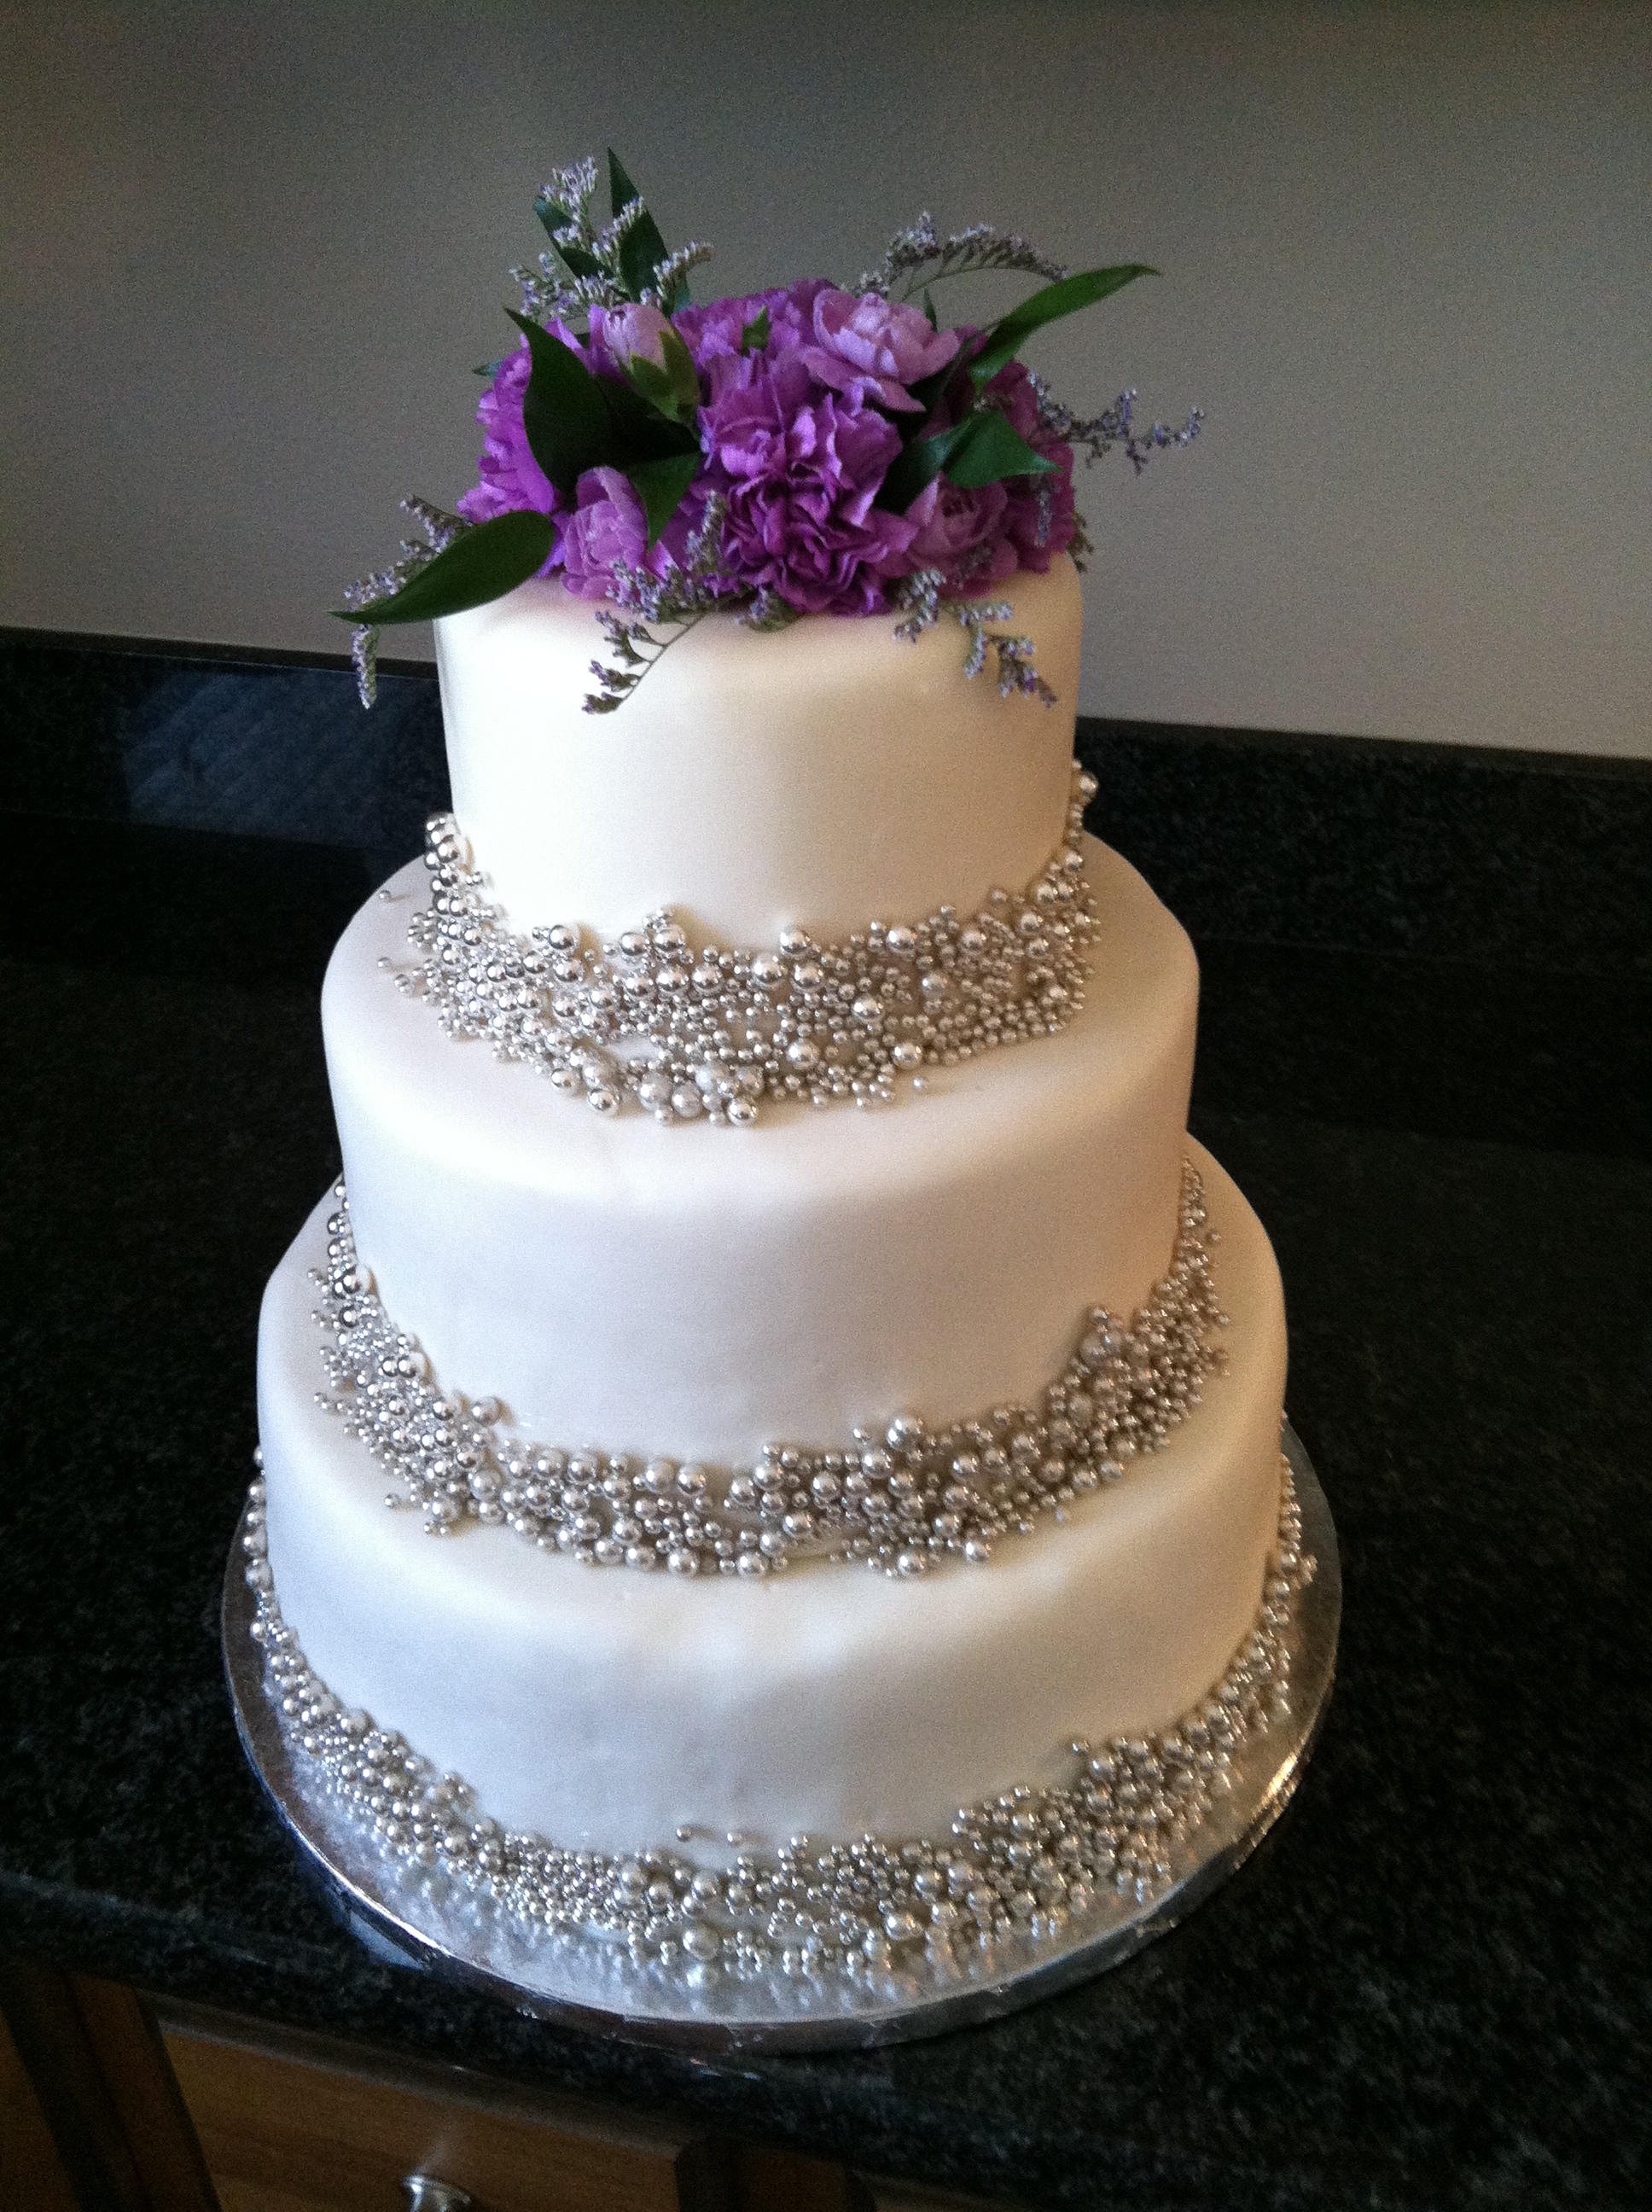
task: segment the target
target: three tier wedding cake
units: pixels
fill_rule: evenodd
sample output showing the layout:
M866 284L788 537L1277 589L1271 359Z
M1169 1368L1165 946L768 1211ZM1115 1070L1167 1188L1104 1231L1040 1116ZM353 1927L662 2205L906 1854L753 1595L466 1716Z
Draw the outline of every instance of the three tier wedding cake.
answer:
M1012 358L1022 336L1126 276L1077 277L919 225L853 293L818 283L695 309L622 172L602 230L582 168L544 195L552 252L525 291L524 341L489 386L482 486L401 568L357 595L361 624L434 613L453 811L345 932L326 977L322 1016L344 1170L270 1284L259 1343L261 1469L246 1538L267 1663L293 1742L398 1856L486 1891L522 1927L623 1943L657 1969L861 1976L920 1946L932 1959L1060 1929L1103 1889L1149 1893L1207 1806L1228 1757L1285 1695L1282 1632L1300 1549L1280 1438L1286 1336L1268 1240L1222 1169L1186 1136L1198 982L1188 939L1135 872L1082 830L1090 783L1072 763L1080 616L1072 444L1133 441L1127 413L1076 424ZM968 257L1048 276L1017 320L957 331L890 297L901 268Z

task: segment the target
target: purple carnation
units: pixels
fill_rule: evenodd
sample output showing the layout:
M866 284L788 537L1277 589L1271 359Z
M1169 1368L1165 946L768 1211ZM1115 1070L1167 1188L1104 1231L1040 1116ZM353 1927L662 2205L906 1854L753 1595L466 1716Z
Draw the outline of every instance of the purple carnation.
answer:
M788 352L760 374L728 379L701 413L702 441L708 458L707 489L723 493L729 505L722 549L724 569L742 587L768 589L802 612L871 613L885 605L884 580L907 572L915 523L874 507L875 496L901 443L893 426L876 410L814 386L804 360Z
M680 308L671 319L703 374L711 374L714 389L718 379L713 364L727 363L750 374L759 363L770 362L811 343L813 334L812 308L817 295L831 289L826 279L805 279L790 287ZM750 356L741 356L742 332L766 311L769 319L769 334L764 347Z
M814 375L828 386L858 397L873 396L895 410L915 411L920 406L907 387L945 367L957 355L961 339L956 331L935 331L921 311L869 292L858 298L829 287L815 296L812 318L817 343L805 349L804 357Z
M561 504L558 494L533 457L523 423L523 402L531 368L531 359L525 339L518 349L505 357L478 405L476 416L486 436L478 466L482 482L458 501L458 512L470 522L483 522L509 512L528 509L548 514L556 514Z
M990 380L983 395L1056 470L969 490L935 479L898 515L875 504L902 440L884 410L912 407L908 386L958 362L922 428L926 434L950 427L977 398L959 351L975 333L967 328L936 333L920 313L869 295L858 300L819 278L786 288L680 310L671 320L701 371L702 472L657 544L647 546L642 501L618 469L598 468L581 476L571 507L543 473L527 442L522 410L532 360L525 343L502 362L477 412L486 434L478 483L458 504L471 522L525 508L553 516L557 527L544 572L562 568L569 592L586 600L611 597L621 566L663 578L687 559L687 542L714 492L728 505L720 547L720 585L736 592L768 590L800 611L862 614L884 607L890 581L923 568L940 570L950 597L987 592L1018 567L1042 572L1074 535L1071 450L1040 425L1036 392L1023 367L1013 361ZM548 327L600 377L619 379L634 353L655 357L666 319L657 309L592 307L585 341L558 321ZM742 352L742 333L766 313L768 331L763 345Z
M561 566L569 593L590 601L611 596L616 566L622 564L662 578L686 558L686 541L699 520L703 501L691 492L652 548L647 545L646 514L639 495L622 471L604 467L586 471L577 481L575 510L559 520L551 566Z

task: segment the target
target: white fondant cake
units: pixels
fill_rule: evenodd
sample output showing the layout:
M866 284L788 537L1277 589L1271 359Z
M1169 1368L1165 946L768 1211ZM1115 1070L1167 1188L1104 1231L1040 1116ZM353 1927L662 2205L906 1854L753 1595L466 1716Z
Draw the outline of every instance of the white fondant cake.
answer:
M617 933L662 905L722 942L769 946L788 926L842 939L874 920L915 921L945 902L971 912L996 884L1013 890L1033 878L1060 841L1067 803L1082 611L1078 573L1064 556L1044 575L1018 574L996 595L1014 609L1005 627L1036 636L1039 666L1063 702L1052 711L1000 696L990 678L963 679L960 631L945 623L910 641L895 637L890 618L808 617L774 635L756 635L730 616L704 622L672 646L616 714L594 719L582 710L600 637L589 607L547 579L435 625L454 812L513 928L568 921Z
M1128 1316L1163 1273L1176 1225L1196 1011L1197 968L1185 934L1127 863L1095 844L1089 857L1101 920L1085 1007L1059 1033L935 1073L926 1094L875 1112L770 1110L758 1127L736 1132L702 1122L663 1130L641 1113L599 1119L477 1041L453 1042L419 1000L389 989L379 961L404 957L407 921L424 881L415 867L357 915L335 953L323 993L323 1027L357 1246L392 1316L418 1339L440 1378L499 1399L527 1437L735 1463L774 1439L847 1440L856 1424L913 1411L932 1423L1036 1390L1061 1365L1083 1310L1096 1302Z
M1142 1735L1196 1703L1249 1630L1278 1516L1279 1415L1285 1348L1278 1281L1265 1234L1233 1184L1201 1154L1221 1254L1230 1366L1198 1414L1068 1517L998 1547L990 1565L942 1567L914 1583L853 1569L800 1566L758 1583L584 1569L495 1528L433 1543L414 1513L386 1511L381 1470L319 1405L310 1267L325 1262L324 1205L281 1267L266 1301L261 1341L261 1421L270 1483L268 1540L282 1606L314 1670L443 1767L462 1771L495 1817L577 1848L624 1853L671 1840L683 1826L775 1843L799 1831L826 1837L943 1835L957 1808L1017 1783L1047 1781L1072 1740Z
M1065 1025L927 1070L923 1096L824 1111L767 1109L760 1127L589 1114L520 1062L458 1040L385 971L404 964L423 872L409 869L365 908L337 947L323 997L358 1275L410 1342L404 1368L523 1450L586 1451L620 1475L647 1461L708 1462L713 1506L732 1468L750 1468L771 1444L847 1455L900 1416L932 1429L1038 1405L1095 1310L1122 1322L1175 1274L1183 1159L1200 1168L1227 1369L1200 1389L1169 1382L1144 1450L1062 1485L1060 1454L1014 1490L1021 1463L1003 1454L1001 1525L988 1565L959 1556L939 1500L899 1577L816 1557L790 1519L725 1573L633 1572L647 1535L595 1548L565 1522L560 1551L484 1511L433 1542L416 1513L384 1510L384 1469L349 1423L329 1418L309 1271L343 1268L320 1208L270 1285L259 1343L268 1559L286 1623L343 1700L465 1778L485 1809L574 1850L646 1852L688 1828L774 1843L794 1832L900 1837L941 1832L958 1804L1036 1782L1074 1736L1139 1735L1169 1725L1208 1690L1244 1641L1262 1596L1279 1510L1283 1301L1266 1237L1233 1186L1184 1133L1198 991L1186 936L1136 874L1109 852L1087 847L1089 987ZM782 931L841 939L947 908L968 915L996 888L1026 884L1060 844L1068 804L1079 598L1065 558L1046 577L1017 576L1014 621L1066 702L1052 713L960 674L958 633L892 641L887 622L812 618L776 637L714 617L681 641L621 711L594 723L580 714L592 612L544 582L437 627L457 818L475 865L519 933L563 923L616 933L669 903L691 931L725 944L772 947ZM1161 1341L1151 1326L1130 1340L1149 1380ZM474 1515L456 1446L452 1493Z

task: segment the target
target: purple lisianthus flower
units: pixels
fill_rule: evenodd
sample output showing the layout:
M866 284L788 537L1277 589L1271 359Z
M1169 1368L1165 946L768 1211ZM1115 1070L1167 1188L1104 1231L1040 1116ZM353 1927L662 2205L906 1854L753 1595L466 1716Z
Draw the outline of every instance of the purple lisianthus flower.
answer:
M824 384L859 397L875 396L892 409L905 411L920 408L907 387L946 366L957 354L961 337L957 331L935 331L922 312L868 291L858 299L833 287L821 290L813 300L812 318L816 343L804 351L811 373Z
M704 501L691 492L652 548L647 543L647 519L641 498L623 473L609 466L587 471L577 480L575 509L559 519L551 565L561 565L567 590L574 596L590 601L611 596L616 567L622 564L661 578L684 562L687 539L699 522Z
M478 404L476 418L484 431L484 444L478 465L481 482L459 499L457 512L470 522L482 522L510 512L529 509L550 515L561 507L559 495L533 456L523 422L523 403L532 365L526 341L504 358Z
M901 443L893 426L875 410L814 384L801 355L790 351L750 379L729 382L701 411L702 443L708 460L705 485L728 501L722 549L724 570L742 587L769 590L801 612L872 613L885 605L885 580L908 572L915 523L874 506L877 493Z

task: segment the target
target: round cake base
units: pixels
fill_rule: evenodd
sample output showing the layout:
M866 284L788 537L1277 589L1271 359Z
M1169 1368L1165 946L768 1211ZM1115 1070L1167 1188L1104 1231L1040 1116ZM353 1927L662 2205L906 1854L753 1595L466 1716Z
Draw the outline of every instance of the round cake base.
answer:
M334 1910L374 1955L484 1991L529 2014L603 2033L693 2050L857 2048L926 2036L1001 2015L1117 1964L1181 1921L1250 1855L1291 1800L1318 1733L1333 1686L1341 1601L1339 1555L1330 1509L1302 1443L1287 1424L1282 1438L1301 1510L1303 1553L1315 1561L1312 1580L1292 1592L1285 1641L1291 1662L1289 1710L1234 1753L1227 1789L1171 1856L1171 1878L1145 1898L1110 1892L1053 1934L1011 1937L993 1946L989 1958L917 1959L850 1979L773 1974L738 1979L714 1966L671 1971L635 1961L625 1946L579 1936L531 1934L448 1876L398 1861L335 1799L284 1740L251 1631L257 1607L238 1534L226 1575L222 1619L226 1671L241 1742L280 1816L322 1874Z

